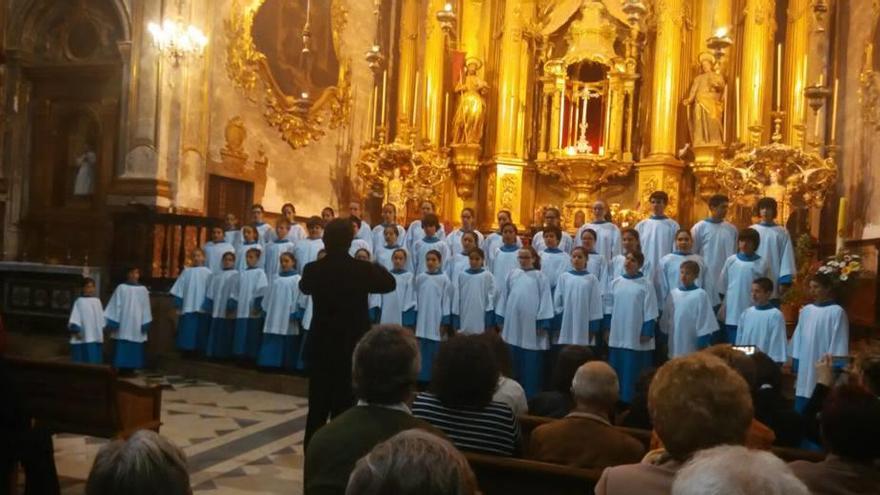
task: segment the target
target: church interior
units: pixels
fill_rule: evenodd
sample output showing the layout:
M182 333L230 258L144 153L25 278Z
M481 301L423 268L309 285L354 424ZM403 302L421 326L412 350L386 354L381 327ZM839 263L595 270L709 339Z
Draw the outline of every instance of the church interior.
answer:
M446 233L476 230L488 262L494 257L482 240L502 230L504 213L524 246L535 246L551 211L563 236L580 246L583 231L597 222L640 231L641 222L666 218L686 232L714 214L715 198L723 196L734 233L730 254L737 257L736 233L763 221L759 202L770 197L794 270L771 281L786 285L777 302L790 340L816 297L812 276L831 273L848 326L843 360L876 347L880 330L880 0L7 0L0 2L0 346L5 380L19 387L30 426L47 429L60 488L28 492L25 463L12 461L7 493L87 494L87 479L100 449L143 428L159 432L184 452L193 494L333 493L303 486L310 371L262 366L253 359L225 356L216 359L179 347L182 321L175 285L196 264L195 250L212 243L215 228L238 235L251 224L262 253L270 252L276 221L286 219L310 236L312 221L354 216L371 226L427 224L426 202ZM132 375L117 369L112 325L105 330L98 366L71 363L71 314L88 278L107 316L118 286L130 284L134 268L145 291L150 336L139 342L144 361ZM599 472L526 459L498 460L466 455L482 493L597 493ZM783 461L825 459L821 446L773 444ZM785 400L797 402L797 372L789 363L780 365ZM539 422L530 411L517 427L526 436ZM665 212L652 209L657 191L665 192ZM384 231L380 228L368 255L377 255ZM724 330L724 313L711 322ZM659 324L666 302L657 299ZM398 218L383 216L390 205Z

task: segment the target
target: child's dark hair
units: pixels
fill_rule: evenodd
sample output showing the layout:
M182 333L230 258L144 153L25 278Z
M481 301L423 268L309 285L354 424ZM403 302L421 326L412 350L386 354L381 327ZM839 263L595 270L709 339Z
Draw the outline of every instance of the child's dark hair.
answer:
M140 267L136 265L127 265L125 268L126 275L134 271L140 271Z
M296 267L297 265L297 261L295 257L292 253L288 252L283 252L279 257L279 259L287 257L293 262L293 266Z
M96 283L94 279L89 277L84 277L82 281L81 287L85 287L90 284L92 285L96 285Z
M691 260L686 260L681 263L680 268L687 271L695 276L699 276L700 272L700 268L699 264L695 261Z
M296 213L296 209L294 205L293 204L288 202L283 204L281 209L282 213L283 211L286 207L290 207L293 211L295 213Z
M432 227L439 228L439 218L436 214L430 213L425 215L422 221L422 227Z
M621 237L625 234L629 234L633 236L636 240L640 242L640 235L638 231L634 228L629 227L621 230Z
M533 267L539 271L541 267L540 260L540 256L536 249L533 246L529 245L527 246L523 246L520 250L526 250L530 252L534 260Z
M627 256L633 256L633 258L637 261L638 261L640 267L644 267L644 259L645 261L644 254L640 251L634 251L632 252L627 254Z
M432 255L436 256L439 262L442 262L442 255L440 251L438 250L431 250L426 253L426 259L428 258L427 257Z
M466 207L461 210L462 215L464 212L468 212L470 213L472 217L476 217L476 214L474 209L470 207Z
M501 226L501 232L503 233L505 229L509 227L513 229L514 233L514 234L518 235L518 229L516 225L512 222L508 222Z
M391 207L394 211L396 216L397 210L396 205L395 205L392 203L385 203L382 208L383 210L386 208Z
M682 233L686 234L689 238L693 239L693 237L690 231L682 228L677 231L674 237L677 239L678 235Z
M660 200L664 202L664 204L669 204L669 198L668 194L664 191L655 191L650 194L649 198L649 202L656 199Z
M560 228L555 226L546 226L543 230L543 234L545 237L548 233L553 234L558 241L562 241L562 232Z
M327 206L322 209L322 216L323 214L323 213L328 212L332 215L330 216L335 216L335 210L331 207Z
M594 241L598 240L597 232L594 229L590 228L585 228L581 233L581 240L582 240L585 233L588 233L592 235Z
M760 242L760 235L755 229L751 228L745 228L740 231L738 235L738 241L748 241L752 242L753 249L757 250L759 246Z
M360 227L361 223L361 219L354 215L350 215L349 217L349 221L355 226Z
M761 277L754 280L752 284L757 285L765 292L772 292L774 287L773 281L766 277Z
M401 248L397 248L399 249L395 249L392 253L392 257L398 253L399 252L403 254L404 256L404 258L408 258L408 254L406 250Z
M481 248L475 247L468 251L468 257L469 257L475 254L479 256L481 260L485 260L485 253Z
M503 209L498 211L498 215L502 214L502 213L506 214L508 218L512 218L512 215L510 211L506 209Z
M810 281L815 282L821 286L827 289L833 288L833 280L829 274L823 273L815 273L810 277Z
M476 232L474 231L470 231L468 232L463 232L462 235L462 239L466 237L472 237L476 246L477 245L479 244L479 238Z
M323 219L319 216L312 216L307 219L306 224L306 228L309 229L316 227L323 227L324 223Z
M774 218L778 213L778 206L777 201L773 198L767 197L763 197L758 200L756 207L756 213L760 214L760 209L768 209L772 210Z
M232 257L233 261L236 258L235 253L234 253L230 251L226 251L228 252L224 252L221 258L221 260L226 260L224 259L228 256Z
M394 235L399 237L398 225L396 224L390 224L383 227L383 233L388 232L390 232L389 231L394 233Z
M729 199L726 195L722 194L716 194L711 196L709 200L708 205L710 209L715 208L725 203L729 203Z
M369 260L371 257L369 250L365 248L360 248L354 253L354 257L357 258L358 254L359 254L362 252L366 253Z
M262 251L260 249L256 248L251 248L246 251L246 256L251 254L252 253L257 253L255 254L259 257L262 253Z
M256 203L252 205L251 209L258 209L262 212L264 212L265 211L263 206L261 204L257 203Z
M589 254L586 249L582 246L576 246L571 249L571 253L569 254L574 255L575 251L579 251L584 255L585 259L589 259Z

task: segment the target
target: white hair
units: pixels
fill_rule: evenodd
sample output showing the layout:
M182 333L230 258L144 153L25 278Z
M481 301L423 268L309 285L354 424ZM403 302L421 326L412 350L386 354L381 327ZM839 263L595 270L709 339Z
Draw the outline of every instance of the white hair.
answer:
M185 454L169 440L150 430L139 430L127 440L117 440L106 445L98 452L87 480L85 491L87 495L114 495L118 494L133 495L191 495L191 490Z
M711 448L697 452L687 464L678 472L671 490L671 495L810 495L808 488L792 472L785 462L769 452L728 445Z
M572 381L571 392L575 402L584 402L608 405L617 403L619 384L617 375L613 368L603 361L592 361L584 364L578 368Z

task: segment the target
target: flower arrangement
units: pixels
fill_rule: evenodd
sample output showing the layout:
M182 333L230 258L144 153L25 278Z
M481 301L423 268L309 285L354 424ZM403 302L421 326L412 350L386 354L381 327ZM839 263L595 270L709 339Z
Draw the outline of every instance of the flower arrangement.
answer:
M853 254L842 250L835 255L827 258L817 270L817 273L825 274L830 276L836 286L840 286L857 277L862 270L861 259L859 255Z

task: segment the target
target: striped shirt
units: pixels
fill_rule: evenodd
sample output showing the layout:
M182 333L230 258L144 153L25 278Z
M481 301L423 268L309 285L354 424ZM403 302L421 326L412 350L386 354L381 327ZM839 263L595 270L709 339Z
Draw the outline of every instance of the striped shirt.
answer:
M443 432L457 448L467 451L506 456L512 456L517 452L520 441L520 430L518 422L509 406L500 402L493 402L482 408L454 408L443 405L437 396L429 393L420 393L413 402L412 411L414 416L426 421Z

